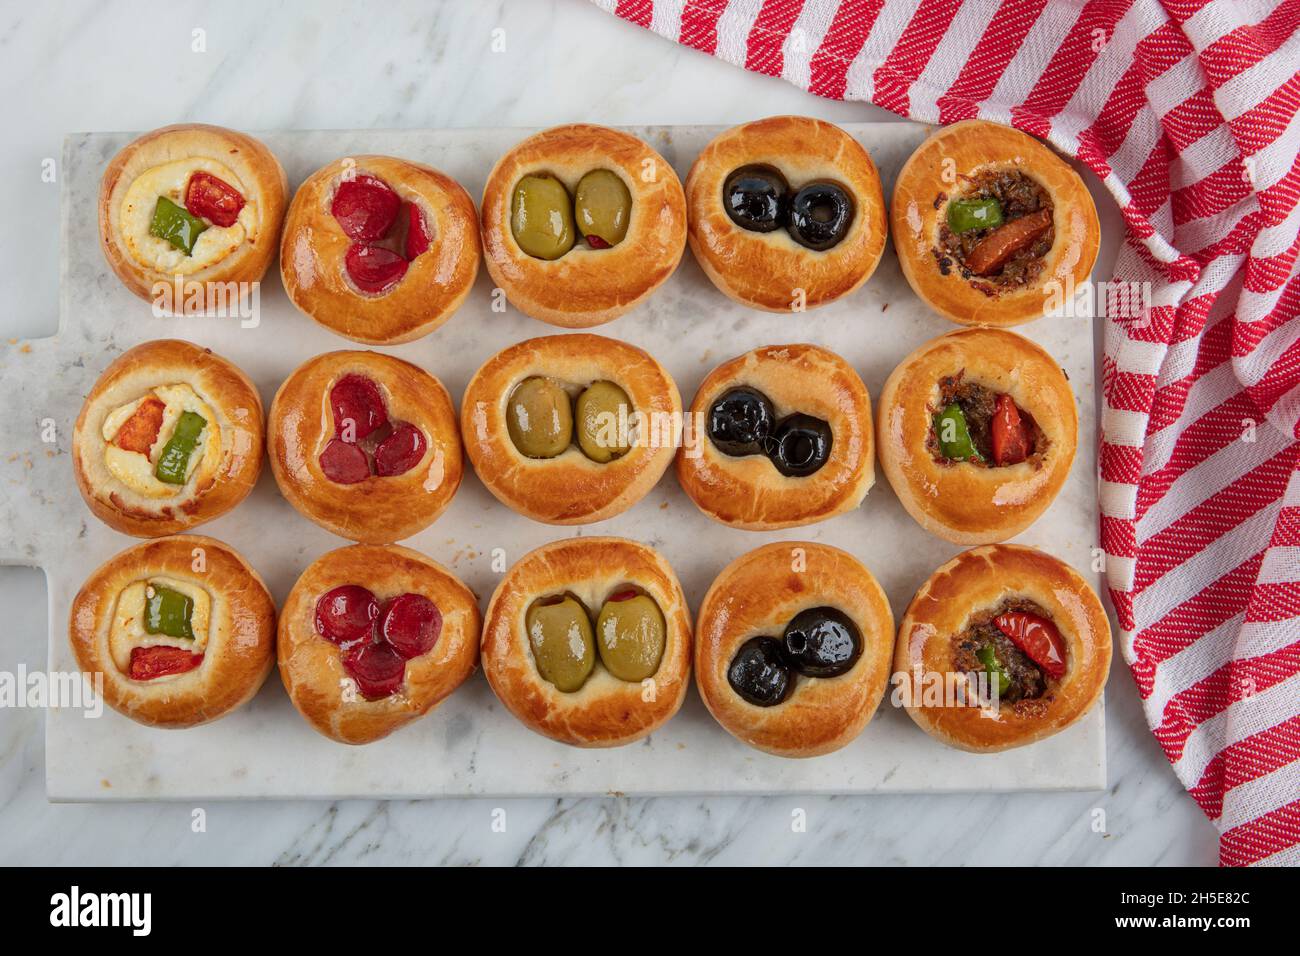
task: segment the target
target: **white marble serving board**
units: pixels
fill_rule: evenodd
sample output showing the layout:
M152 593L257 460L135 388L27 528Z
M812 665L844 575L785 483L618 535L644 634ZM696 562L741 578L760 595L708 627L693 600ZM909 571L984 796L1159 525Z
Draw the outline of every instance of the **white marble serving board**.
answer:
M625 748L595 751L568 748L528 732L498 702L477 673L436 712L382 741L362 748L339 745L316 734L295 712L274 672L252 704L214 724L185 731L150 730L110 711L94 720L71 708L47 712L47 795L57 801L153 799L408 797L452 795L819 793L1089 789L1105 787L1104 716L1101 704L1068 731L1031 747L987 757L963 753L935 743L887 700L860 738L837 753L809 760L771 758L737 742L712 721L693 689L682 711L654 736ZM292 309L273 269L262 288L260 326L243 329L235 319L159 319L119 283L103 260L96 237L96 198L101 171L129 134L81 134L67 138L62 167L63 270L59 335L0 350L0 395L10 413L0 418L0 561L42 566L48 577L51 672L75 670L65 631L70 599L92 568L135 541L109 529L91 515L75 490L68 448L78 407L99 374L120 351L147 339L178 336L212 348L247 371L268 403L280 382L304 359L322 352L355 347ZM509 563L543 542L570 535L619 534L652 543L670 559L694 608L717 572L735 556L768 541L803 539L835 544L859 556L882 582L898 618L922 580L961 549L926 534L904 513L881 474L860 510L808 528L758 534L722 527L703 517L681 491L670 471L656 488L628 513L596 525L566 530L531 522L496 502L470 472L450 509L429 529L406 542L456 571L485 604L500 576L490 567L493 548L505 548ZM687 402L701 380L718 363L758 345L809 340L835 350L856 366L875 398L890 370L915 346L954 327L925 308L904 282L891 248L871 281L847 300L804 315L769 315L735 305L712 287L688 252L675 276L643 307L596 332L644 347L667 365ZM1058 501L1020 540L1062 557L1087 574L1097 533L1093 337L1088 318L1032 322L1018 330L1044 345L1067 371L1079 402L1081 441L1073 470ZM477 199L494 160L529 130L279 132L262 135L285 165L293 188L318 166L347 154L388 153L428 163L455 176ZM229 514L196 530L233 544L263 575L280 603L305 566L326 551L347 544L296 513L279 495L268 466L250 498ZM467 302L445 327L418 342L387 349L440 377L458 401L473 371L492 353L513 342L558 331L515 311L491 312L491 284L485 270ZM888 197L895 173L928 130L913 123L849 125L880 167ZM662 152L682 176L718 127L632 128ZM57 440L45 444L41 432L52 420Z

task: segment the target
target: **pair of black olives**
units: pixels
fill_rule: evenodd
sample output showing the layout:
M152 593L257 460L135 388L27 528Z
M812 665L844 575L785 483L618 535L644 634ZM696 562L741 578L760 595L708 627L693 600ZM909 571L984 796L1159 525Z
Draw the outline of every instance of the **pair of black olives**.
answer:
M743 229L765 234L785 227L796 242L814 251L824 251L838 244L848 232L854 217L854 204L848 192L836 183L823 181L809 183L793 193L783 175L772 166L752 165L734 170L725 182L723 192L724 206L731 220Z
M780 640L764 636L754 637L741 646L728 668L728 681L733 690L748 703L763 707L774 706L786 700L793 688L796 673L809 677L826 678L842 675L852 668L861 655L862 643L859 629L845 614L831 607L817 607L803 610L788 623Z
M757 454L765 454L781 474L790 477L806 477L820 469L828 460L832 445L832 431L825 421L800 413L793 414L778 422L772 402L765 394L751 387L741 386L729 390L712 404L708 421L709 436L718 449L729 456L740 457Z

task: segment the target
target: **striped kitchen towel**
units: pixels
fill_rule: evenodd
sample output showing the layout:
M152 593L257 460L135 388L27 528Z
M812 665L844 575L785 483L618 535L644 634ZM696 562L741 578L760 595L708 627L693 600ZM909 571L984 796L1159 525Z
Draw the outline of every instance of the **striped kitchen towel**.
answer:
M1046 140L1091 168L1112 193L1128 229L1116 267L1116 280L1150 284L1150 308L1136 321L1114 307L1106 320L1100 455L1100 535L1123 648L1156 737L1188 790L1219 828L1222 864L1300 864L1300 317L1300 75L1300 0L676 0L595 0L598 6L667 38L829 98L868 101L919 121L945 124L974 117L1010 124Z

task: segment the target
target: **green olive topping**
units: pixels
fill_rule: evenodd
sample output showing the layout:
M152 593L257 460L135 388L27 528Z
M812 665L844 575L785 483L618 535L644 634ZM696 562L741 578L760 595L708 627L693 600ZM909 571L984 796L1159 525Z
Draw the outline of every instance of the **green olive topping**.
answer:
M595 667L595 651L591 623L586 608L574 597L567 595L538 600L527 610L526 623L529 640L538 671L542 677L564 693L579 690Z
M631 446L626 443L632 411L631 403L624 391L609 381L597 381L582 392L577 401L578 442L581 449L592 461L606 463L625 454Z
M571 200L566 189L560 181L549 175L528 175L521 178L514 188L511 211L511 227L515 240L523 251L533 257L549 260L557 259L569 251L575 242L575 234Z
M575 211L578 229L586 238L596 237L600 242L591 244L597 248L616 245L626 237L631 209L631 196L626 184L618 175L608 170L595 170L584 175L578 184L575 201Z
M596 631L599 639L597 645L602 663L611 674L624 681L638 682L650 677L657 672L665 647L665 621L658 606L650 596L629 591L614 595L603 606L597 618Z
M551 378L532 377L521 382L509 397L507 407L507 427L511 440L521 453L530 458L554 458L570 446L573 430L573 418L570 397L561 385Z

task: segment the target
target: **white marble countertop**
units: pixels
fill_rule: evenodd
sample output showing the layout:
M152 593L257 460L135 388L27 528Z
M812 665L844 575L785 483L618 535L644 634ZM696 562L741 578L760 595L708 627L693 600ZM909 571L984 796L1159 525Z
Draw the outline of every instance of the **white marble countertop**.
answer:
M749 74L616 21L580 0L341 3L278 7L242 0L219 6L154 3L151 14L117 0L10 8L0 13L0 78L6 91L0 167L6 214L0 222L0 275L9 305L0 315L0 341L48 335L55 330L58 295L58 186L42 181L42 160L59 156L65 133L86 130L143 130L185 119L251 129L531 126L583 119L607 123L731 123L791 111L839 121L886 119L879 109L818 99L778 81ZM196 807L185 804L50 805L44 797L43 713L25 709L0 710L0 863L216 863L576 863L1213 864L1217 834L1178 783L1144 723L1132 680L1118 663L1106 696L1109 787L1105 792L929 796L483 800L214 803L203 807L206 828L195 833ZM0 567L0 603L9 626L0 630L0 671L43 668L47 630L43 578L37 570Z

